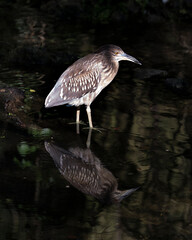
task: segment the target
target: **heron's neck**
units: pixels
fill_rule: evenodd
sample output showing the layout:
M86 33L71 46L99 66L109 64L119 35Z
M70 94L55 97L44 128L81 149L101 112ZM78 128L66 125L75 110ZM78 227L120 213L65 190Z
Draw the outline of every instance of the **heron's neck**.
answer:
M119 67L119 62L117 61L112 61L111 66L113 70L113 73L116 75L118 71Z

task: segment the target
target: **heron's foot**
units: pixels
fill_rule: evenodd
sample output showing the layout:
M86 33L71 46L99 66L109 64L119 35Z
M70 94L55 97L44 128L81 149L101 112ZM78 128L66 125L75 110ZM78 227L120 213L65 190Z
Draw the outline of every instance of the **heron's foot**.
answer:
M90 128L92 127L85 127L82 129L89 129L87 130L97 131L101 133L106 129L95 127Z
M72 125L76 125L74 124L81 125L87 125L82 121L78 121L80 122L72 122L67 124Z

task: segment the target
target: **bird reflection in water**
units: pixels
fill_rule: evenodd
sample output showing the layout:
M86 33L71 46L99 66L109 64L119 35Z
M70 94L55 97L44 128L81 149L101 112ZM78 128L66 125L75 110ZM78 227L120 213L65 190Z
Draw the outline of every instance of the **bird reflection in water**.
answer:
M72 185L79 190L84 193L92 196L105 203L113 203L122 201L123 199L131 194L139 188L133 188L128 190L122 191L118 190L118 184L116 179L110 171L103 167L100 161L93 153L90 149L83 149L78 147L74 148L70 148L68 151L49 142L45 142L45 147L47 151L53 159L56 165L60 172L67 181Z

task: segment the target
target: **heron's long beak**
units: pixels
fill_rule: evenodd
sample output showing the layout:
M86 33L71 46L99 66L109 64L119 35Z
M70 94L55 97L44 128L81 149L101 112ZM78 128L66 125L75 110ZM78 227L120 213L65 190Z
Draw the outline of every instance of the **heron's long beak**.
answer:
M125 53L121 55L123 58L123 60L125 60L133 62L137 64L142 65L137 59Z

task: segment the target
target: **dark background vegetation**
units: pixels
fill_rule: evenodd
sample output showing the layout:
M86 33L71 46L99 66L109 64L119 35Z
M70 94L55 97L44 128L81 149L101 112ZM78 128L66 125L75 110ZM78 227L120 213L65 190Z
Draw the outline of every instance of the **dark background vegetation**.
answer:
M78 36L75 32L86 32L95 36L111 34L111 40L115 36L119 43L123 36L120 32L127 34L130 27L136 31L138 29L148 29L152 26L157 26L157 30L160 25L168 26L171 23L190 22L192 18L192 0L121 0L117 1L113 0L100 0L96 1L92 0L19 0L8 1L0 0L1 38L1 46L2 48L0 53L1 63L5 63L9 66L11 65L32 69L36 66L47 66L51 65L57 68L62 67L71 63L79 57L78 50ZM69 48L71 42L57 42L54 47L51 47L51 42L50 38L53 38L55 32L59 32L58 28L60 28L60 34L64 36L68 32L74 31L74 35L69 37L71 41L76 41L76 49ZM26 19L23 23L19 20L15 23L15 19L23 18L24 14ZM87 46L87 52L84 53L90 52L90 46ZM35 18L31 18L33 9ZM20 39L16 39L18 34L20 35ZM103 44L102 38L99 46ZM65 46L65 51L60 50ZM28 20L27 13L30 10ZM48 21L51 24L46 23L46 17ZM23 32L22 37L19 32ZM141 32L139 37L143 37ZM108 28L111 31L107 32Z
M18 10L26 5L30 6L34 8L38 9L43 13L49 14L53 17L61 20L76 21L88 21L93 24L103 23L105 24L116 21L128 21L132 19L139 22L153 22L160 21L177 20L181 18L189 21L192 17L192 0L125 0L121 0L117 1L113 0L100 0L96 1L92 0L46 0L23 0L7 1L1 0L0 6L14 7Z

